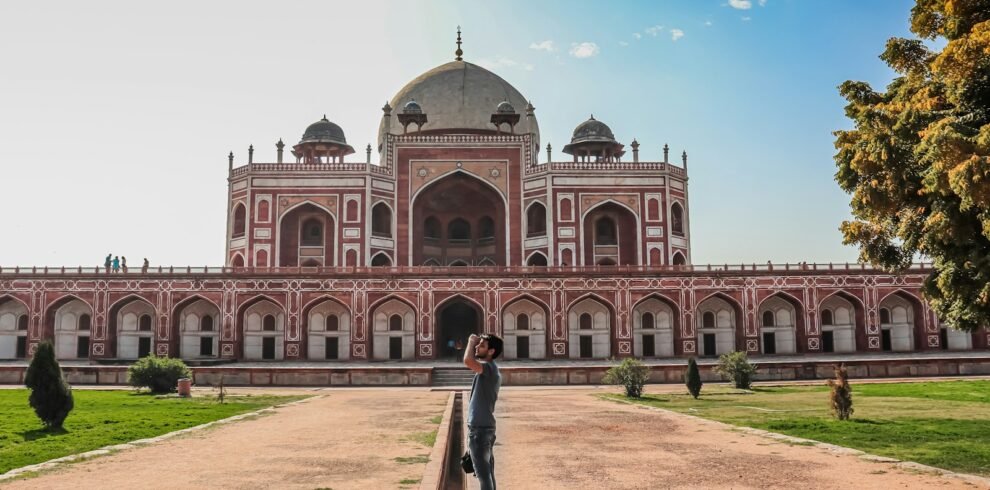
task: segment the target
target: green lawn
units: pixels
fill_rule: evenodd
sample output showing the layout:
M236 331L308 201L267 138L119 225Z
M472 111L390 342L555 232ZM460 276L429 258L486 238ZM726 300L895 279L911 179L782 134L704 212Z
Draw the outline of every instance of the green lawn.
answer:
M990 475L990 381L960 381L884 384L853 384L854 413L851 421L842 422L832 419L828 410L828 387L805 387L758 388L749 393L720 387L703 390L700 399L694 400L687 394L645 394L639 403L703 417L736 425L752 427L853 448L876 454L967 473ZM607 398L635 401L620 395L603 395Z
M29 390L24 389L0 390L0 463L0 474L16 468L102 447L154 436L274 405L295 400L303 397L249 396L228 396L224 404L216 403L215 398L197 397L186 399L139 394L129 391L103 391L77 390L73 392L75 407L65 422L63 433L50 433L45 430L28 403Z

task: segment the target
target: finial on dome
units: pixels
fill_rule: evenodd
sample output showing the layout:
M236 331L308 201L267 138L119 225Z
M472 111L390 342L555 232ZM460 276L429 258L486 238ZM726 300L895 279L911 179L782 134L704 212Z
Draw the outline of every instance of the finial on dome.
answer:
M594 115L593 117L593 112L590 116L590 120L595 120Z
M326 114L324 114L322 120L324 121L328 121Z
M457 27L457 38L456 45L457 43L457 48L455 52L456 57L455 58L456 61L461 61L464 59L462 58L463 52L461 46L462 42L461 37L461 29L459 25Z

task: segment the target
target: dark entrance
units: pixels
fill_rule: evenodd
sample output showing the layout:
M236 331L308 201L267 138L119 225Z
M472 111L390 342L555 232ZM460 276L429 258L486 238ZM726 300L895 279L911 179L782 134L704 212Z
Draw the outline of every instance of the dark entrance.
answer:
M267 360L275 360L275 337L263 337L262 342L262 359Z
M703 351L702 355L707 356L712 356L716 355L716 335L712 333L704 333L703 336Z
M200 337L200 356L213 356L213 337Z
M941 350L948 350L948 328L940 328L940 332L939 336L940 342L940 346Z
M529 350L529 336L519 336L516 338L517 342L517 355L516 357L520 359L526 359L530 357Z
M776 354L775 341L775 333L771 332L763 332L763 340L764 354Z
M389 360L402 360L402 337L395 337L389 337Z
M16 358L26 358L27 336L17 336L16 353Z
M138 357L141 358L147 357L151 352L151 337L139 337L138 342Z
M445 359L459 359L463 357L467 341L471 334L481 334L480 320L481 316L478 310L470 303L466 301L454 300L443 307L437 316L438 322L438 358Z
M643 347L642 352L643 357L655 357L655 344L654 335L642 335L642 343Z
M89 358L89 352L90 336L81 336L78 337L76 357L81 358Z
M592 336L580 336L580 358L589 358L593 357L593 349Z
M892 351L891 330L887 329L882 329L881 334L882 332L881 345L883 351Z
M834 331L823 331L822 334L822 338L823 352L829 353L834 352Z
M339 353L339 341L338 337L326 337L325 340L326 341L325 348L325 359L330 360L335 360L339 358L338 351Z

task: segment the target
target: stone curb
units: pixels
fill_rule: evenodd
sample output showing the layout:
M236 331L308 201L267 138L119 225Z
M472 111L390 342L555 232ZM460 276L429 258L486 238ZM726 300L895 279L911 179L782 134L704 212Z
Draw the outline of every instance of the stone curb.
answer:
M448 462L446 458L451 440L453 413L457 391L451 391L446 404L435 442L424 471L419 488L423 490L434 490L441 487L441 483L446 472Z
M240 414L191 427L174 431L150 438L136 440L125 443L107 446L85 452L62 457L31 465L13 469L0 475L0 482L11 480L27 473L54 469L68 464L111 454L120 451L145 446L163 441L177 436L199 431L212 427L236 422L254 416L276 412L277 408L288 407L324 397L327 395L316 395L292 402L276 405L251 412Z
M728 430L735 431L788 443L810 446L825 450L834 454L856 456L864 460L879 463L887 463L899 468L933 474L939 476L955 478L990 489L990 478L963 473L959 473L910 461L903 461L898 459L870 454L860 450L793 436L768 431L749 427L738 426L679 412L641 404L626 400L606 398L606 400L632 405L644 409L656 411L692 419Z

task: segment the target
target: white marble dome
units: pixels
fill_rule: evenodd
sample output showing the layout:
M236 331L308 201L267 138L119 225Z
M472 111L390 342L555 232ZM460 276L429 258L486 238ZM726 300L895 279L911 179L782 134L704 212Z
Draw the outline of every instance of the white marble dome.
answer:
M480 66L464 61L452 61L429 70L405 85L392 99L388 105L393 108L390 130L391 134L402 134L403 130L396 117L407 103L413 100L421 107L429 120L421 130L430 132L441 131L455 133L459 130L485 130L494 132L497 128L490 121L500 104L506 102L517 108L526 108L529 102L516 88L494 73ZM539 145L539 129L535 117L529 118L520 110L520 121L515 127L515 134L534 133L534 145ZM379 129L379 142L383 141L385 130L383 121Z

